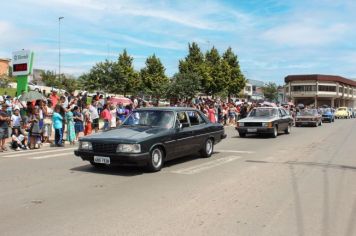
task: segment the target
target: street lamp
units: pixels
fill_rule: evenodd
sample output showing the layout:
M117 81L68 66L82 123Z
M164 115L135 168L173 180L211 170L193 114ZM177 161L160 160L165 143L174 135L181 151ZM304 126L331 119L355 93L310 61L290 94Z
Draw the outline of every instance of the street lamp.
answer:
M60 81L61 73L61 36L60 38L61 34L60 36L61 30L61 20L65 18L63 17L59 17L58 20L59 27L58 28L58 39L59 55L59 79Z

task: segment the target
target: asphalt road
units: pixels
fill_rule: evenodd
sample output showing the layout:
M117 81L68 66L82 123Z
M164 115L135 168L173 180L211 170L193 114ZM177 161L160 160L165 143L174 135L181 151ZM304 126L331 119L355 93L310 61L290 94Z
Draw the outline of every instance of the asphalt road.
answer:
M210 160L191 157L167 163L164 169L157 173L149 173L137 168L112 168L97 170L73 155L73 146L62 149L44 149L36 151L0 153L0 235L159 235L323 235L356 235L356 119L352 120L337 120L332 124L325 124L321 127L293 128L291 135L281 135L277 138L252 137L241 139L232 127L226 128L228 138L214 148L216 152Z

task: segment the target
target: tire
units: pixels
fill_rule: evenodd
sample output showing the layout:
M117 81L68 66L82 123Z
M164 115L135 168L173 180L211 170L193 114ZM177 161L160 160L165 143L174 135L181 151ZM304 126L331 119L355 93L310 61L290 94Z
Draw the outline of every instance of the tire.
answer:
M314 126L314 127L318 127L319 125L319 123L317 121Z
M205 141L204 146L201 151L201 157L205 158L209 158L213 154L214 148L214 143L213 139L210 138Z
M322 121L320 121L319 126L322 126Z
M95 163L94 161L90 161L90 164L94 167L99 169L104 168L107 166L107 165L99 163Z
M239 133L239 135L241 138L245 138L246 137L246 133Z
M290 123L285 131L285 134L290 134L291 132L292 126Z
M276 126L274 126L274 128L273 132L271 136L273 137L271 138L277 138L278 134L278 127Z
M147 169L151 172L156 172L161 170L163 166L164 158L164 152L161 147L156 147L152 149L150 153L150 161L148 162Z
M34 91L39 92L39 88L35 88Z

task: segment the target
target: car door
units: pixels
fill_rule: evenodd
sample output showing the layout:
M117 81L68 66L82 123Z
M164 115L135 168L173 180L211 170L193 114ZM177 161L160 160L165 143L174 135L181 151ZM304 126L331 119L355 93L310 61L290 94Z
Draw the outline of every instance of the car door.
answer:
M198 111L188 111L188 115L192 131L193 131L194 138L192 138L191 143L192 147L191 147L195 152L199 151L202 147L207 138L207 134L209 131L206 122Z
M191 147L193 146L192 144L192 140L194 137L193 130L189 122L188 115L186 111L179 111L178 113L177 111L176 128L174 138L175 139L174 156L177 157L184 156L188 154L192 153Z
M282 109L278 109L279 117L279 131L283 131L287 128L288 124L288 117L286 113L284 113Z

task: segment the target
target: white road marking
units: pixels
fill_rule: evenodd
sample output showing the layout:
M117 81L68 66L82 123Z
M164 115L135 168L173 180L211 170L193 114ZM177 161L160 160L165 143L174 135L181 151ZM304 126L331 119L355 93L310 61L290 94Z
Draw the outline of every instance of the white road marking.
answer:
M40 155L44 153L61 152L69 150L74 150L78 148L76 147L72 147L74 148L68 148L58 149L60 148L49 150L45 150L37 149L36 151L32 150L25 150L17 152L13 152L12 154L8 154L0 157L18 157L32 155Z
M30 157L27 159L36 160L50 158L55 157L64 156L68 155L67 156L75 154L72 152L67 152L65 153L61 153L48 155L42 156Z
M228 153L236 153L249 154L256 153L252 151L245 151L231 150L227 150L219 149L217 150L213 150L217 152Z
M189 175L199 173L207 170L236 160L242 158L241 156L229 156L225 157L212 160L208 162L185 168L169 172L172 173L181 174L185 174Z

